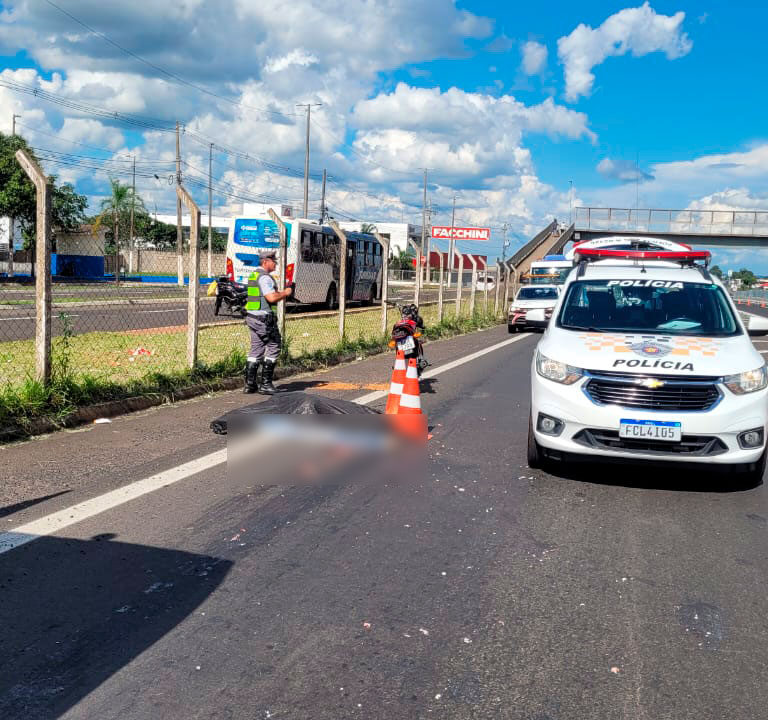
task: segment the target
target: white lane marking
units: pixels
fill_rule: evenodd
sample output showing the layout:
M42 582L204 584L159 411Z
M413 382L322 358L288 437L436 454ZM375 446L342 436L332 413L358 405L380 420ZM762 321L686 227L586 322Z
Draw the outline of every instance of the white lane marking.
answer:
M0 534L0 555L42 536L50 535L63 529L159 489L173 484L201 472L226 462L226 448L125 486L15 528L8 532Z
M227 458L227 449L222 449L205 456L143 479L15 528L0 534L0 555L43 536L47 536L128 502L226 462ZM422 377L432 377L526 338L528 335L519 335L423 373ZM354 402L364 405L385 396L386 392L377 391L357 398Z
M521 334L463 357L459 359L446 364L426 371L422 374L422 378L429 378L434 377L442 373L455 368L492 352L529 337L529 334ZM353 401L359 404L367 404L387 396L388 391L376 391L360 397Z
M140 313L160 313L177 312L188 309L185 307L178 307L180 308L175 308L155 310L149 310L137 311Z

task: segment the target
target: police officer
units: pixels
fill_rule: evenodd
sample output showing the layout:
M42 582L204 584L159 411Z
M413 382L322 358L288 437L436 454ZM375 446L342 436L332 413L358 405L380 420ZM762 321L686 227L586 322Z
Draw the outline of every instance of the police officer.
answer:
M273 384L274 369L280 352L282 339L278 328L275 310L277 303L285 300L292 295L294 288L292 284L283 291L278 290L274 279L271 275L277 267L276 251L271 250L260 252L260 264L250 276L248 282L246 312L246 324L250 331L250 350L246 365L244 394L257 392L270 395L278 391ZM259 383L259 366L263 367Z

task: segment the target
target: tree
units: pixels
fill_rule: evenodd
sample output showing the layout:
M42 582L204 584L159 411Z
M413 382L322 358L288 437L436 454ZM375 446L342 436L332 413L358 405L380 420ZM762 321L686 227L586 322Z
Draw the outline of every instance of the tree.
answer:
M370 223L362 223L360 232L367 234L372 234L377 231L377 225Z
M142 245L150 245L156 249L161 250L175 250L176 246L176 226L158 221L151 217L147 212L142 210L136 214L135 223L135 234L137 239L141 239Z
M724 274L720 267L716 265L711 268L710 269L710 273L718 278L718 279L722 280L724 276Z
M34 185L19 164L15 156L16 150L23 149L36 160L35 154L22 136L11 136L0 134L0 216L13 216L20 227L27 248L33 248L36 225L36 193ZM85 221L86 197L77 193L71 184L57 185L55 174L51 178L53 184L52 203L52 222L54 235L52 239L55 248L55 235L57 231L72 231Z
M397 270L409 270L413 269L413 261L414 255L410 250L400 250L397 255L393 255L390 264L390 269Z
M743 268L738 271L733 273L733 277L741 281L742 285L749 288L757 283L757 278L752 271L745 268Z
M107 244L106 251L111 252L117 252L117 246L128 247L130 236L130 220L132 207L134 211L134 221L136 212L146 213L142 199L134 193L133 188L127 184L123 184L117 179L110 178L110 195L103 199L101 205L101 212L95 220L93 231L97 232L101 224L106 223L111 230L111 234L107 232Z

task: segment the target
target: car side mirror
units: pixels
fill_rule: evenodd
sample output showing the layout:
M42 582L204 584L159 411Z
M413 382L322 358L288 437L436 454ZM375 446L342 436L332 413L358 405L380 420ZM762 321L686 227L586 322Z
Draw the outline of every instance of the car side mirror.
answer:
M749 336L754 337L768 336L768 318L754 315L749 318L747 329Z

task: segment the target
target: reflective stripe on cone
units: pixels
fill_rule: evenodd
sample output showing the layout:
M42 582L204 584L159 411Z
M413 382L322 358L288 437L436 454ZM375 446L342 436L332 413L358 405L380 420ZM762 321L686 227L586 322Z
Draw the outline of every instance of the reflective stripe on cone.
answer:
M398 349L390 386L389 393L385 410L385 414L397 414L399 410L400 402L406 377L406 368L404 352Z
M408 367L402 394L400 398L399 414L421 414L420 394L417 364L417 360L411 358L408 362Z

